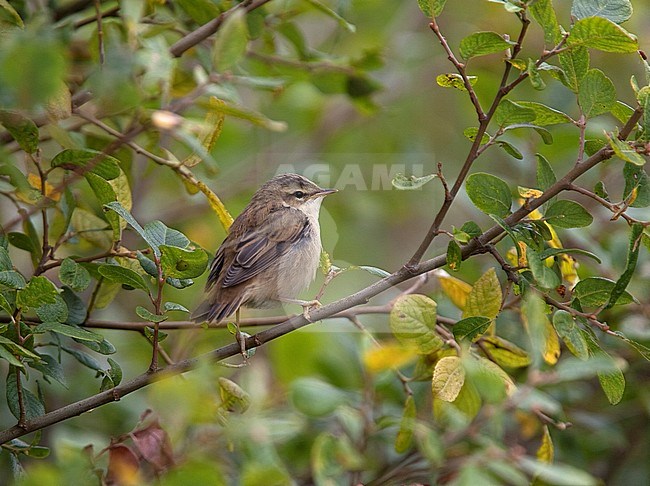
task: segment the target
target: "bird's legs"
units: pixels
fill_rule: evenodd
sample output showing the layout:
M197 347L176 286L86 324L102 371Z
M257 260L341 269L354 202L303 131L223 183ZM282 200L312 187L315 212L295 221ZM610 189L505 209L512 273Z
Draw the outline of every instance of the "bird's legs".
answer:
M245 338L242 334L240 330L240 309L238 308L236 312L236 320L235 324L236 328L236 332L235 337L240 346L240 351L245 362L247 363L248 359L246 347L246 343Z
M301 306L303 310L302 314L308 322L312 322L309 312L314 309L322 307L322 304L317 300L311 300L307 301L298 299L284 298L280 298L279 300L284 303L296 304Z

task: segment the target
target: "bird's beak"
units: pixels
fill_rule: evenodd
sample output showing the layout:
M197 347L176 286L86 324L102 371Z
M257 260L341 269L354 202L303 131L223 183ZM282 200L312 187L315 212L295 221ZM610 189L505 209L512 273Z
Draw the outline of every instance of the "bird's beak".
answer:
M315 197L322 197L338 192L338 190L336 189L321 189L321 190L317 192L312 196Z

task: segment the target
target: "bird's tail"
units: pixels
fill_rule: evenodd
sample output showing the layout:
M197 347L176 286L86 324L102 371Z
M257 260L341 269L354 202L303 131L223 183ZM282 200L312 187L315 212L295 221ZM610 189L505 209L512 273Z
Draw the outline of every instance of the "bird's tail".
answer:
M206 300L199 305L190 316L191 320L195 322L213 322L217 323L234 313L240 306L242 302L242 299L236 299L235 301L224 303L214 302L210 300Z

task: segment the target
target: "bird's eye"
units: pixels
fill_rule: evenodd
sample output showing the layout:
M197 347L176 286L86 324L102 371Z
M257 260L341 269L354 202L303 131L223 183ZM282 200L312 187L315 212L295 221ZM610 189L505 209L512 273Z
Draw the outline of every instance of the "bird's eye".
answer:
M305 193L301 191L296 191L292 194L298 199L302 199L305 195Z

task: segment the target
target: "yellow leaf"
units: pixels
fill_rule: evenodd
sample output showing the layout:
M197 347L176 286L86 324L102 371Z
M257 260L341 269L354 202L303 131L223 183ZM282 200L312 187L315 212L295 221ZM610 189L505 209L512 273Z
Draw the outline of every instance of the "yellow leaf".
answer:
M115 193L116 199L127 211L131 211L132 207L132 195L127 176L120 168L120 173L118 177L109 181L108 182ZM123 218L119 218L121 228L123 229L127 227L127 222Z
M554 456L554 448L550 434L548 426L544 424L543 430L542 441L540 446L536 453L537 459L541 462L549 464L553 462Z
M223 227L228 230L232 224L233 218L220 199L207 185L193 177L191 180L186 178L188 183L198 188L206 197L211 207L217 215Z
M522 438L528 440L532 438L536 435L539 430L540 422L538 418L531 413L518 410L515 413L515 418L519 425L519 432Z
M435 397L447 402L452 402L458 397L465 380L465 371L460 358L456 356L443 357L436 365L434 370L432 384L432 390Z
M563 279L569 283L573 287L578 283L579 279L577 272L577 269L579 265L577 261L569 255L565 254L558 254L560 271Z
M46 181L45 184L45 196L54 201L59 201L61 196L60 192L56 191L53 185ZM34 173L29 173L27 177L28 182L31 186L39 191L42 189L42 184L41 179L39 175Z
M451 276L445 272L440 272L437 276L442 290L455 306L462 310L465 308L467 297L472 289L471 285L461 280Z
M366 369L372 373L377 373L391 369L396 369L411 363L417 359L418 355L414 348L402 345L396 342L391 342L378 347L374 347L366 351L363 355L363 361Z
M475 316L484 316L493 319L497 317L501 308L502 300L502 290L494 268L490 268L487 272L476 281L472 288L471 292L469 293L463 314L463 318Z
M545 345L543 355L544 360L547 364L552 365L556 364L560 356L560 345L559 338L554 328L547 318L546 320L544 331L545 337Z
M212 95L209 101L208 110L200 134L197 136L199 141L207 153L210 153L216 141L219 137L222 131L225 115L222 110L217 110L217 108L224 105L223 101ZM183 160L182 164L188 167L193 167L202 161L201 157L197 154L193 153Z
M544 192L536 189L535 189L518 186L518 192L521 197L527 199L540 198L543 193Z
M497 336L485 336L483 339L483 346L489 355L498 365L510 368L524 367L531 364L531 360L526 351L522 349L510 342Z

